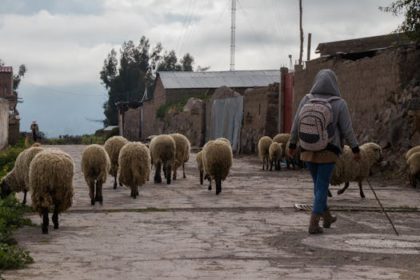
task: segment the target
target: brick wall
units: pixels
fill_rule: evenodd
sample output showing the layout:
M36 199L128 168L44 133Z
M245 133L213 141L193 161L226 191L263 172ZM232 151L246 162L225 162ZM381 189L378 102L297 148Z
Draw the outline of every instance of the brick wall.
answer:
M366 135L373 135L375 130L375 124L378 113L388 106L388 98L400 90L401 80L400 63L402 60L401 53L395 49L391 49L383 51L372 57L362 58L354 61L350 60L346 60L338 57L330 58L320 58L307 62L305 70L295 71L294 90L294 114L302 97L309 92L315 76L319 70L326 68L330 68L337 74L340 91L343 98L347 101L351 115L355 132L361 142L367 141Z
M267 135L272 137L277 134L278 126L278 113L279 109L278 104L279 95L278 91L266 87L264 88L247 90L244 95L244 116L243 125L241 133L241 153L255 153L257 149L256 147L260 137Z
M8 142L9 121L9 106L8 101L2 98L0 98L0 150L1 150L7 146Z

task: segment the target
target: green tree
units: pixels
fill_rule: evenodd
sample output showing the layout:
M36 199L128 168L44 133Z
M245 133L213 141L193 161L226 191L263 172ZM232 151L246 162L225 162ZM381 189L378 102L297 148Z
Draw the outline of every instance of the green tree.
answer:
M194 58L188 53L187 52L181 60L181 63L182 71L193 71L193 68Z
M132 41L123 42L119 54L119 59L116 51L112 49L105 60L102 69L99 74L101 82L108 92L108 99L103 105L105 117L104 125L118 125L118 110L115 104L120 101L137 101L141 100L146 88L149 92L153 92L153 84L155 77L157 71L192 71L193 57L187 53L179 63L174 50L164 52L162 45L159 42L155 47L151 48L149 40L143 36L137 45Z
M396 0L390 5L386 7L380 7L380 10L393 13L395 15L399 15L404 14L404 20L401 24L396 31L399 32L403 32L407 33L409 37L417 41L420 41L420 0Z

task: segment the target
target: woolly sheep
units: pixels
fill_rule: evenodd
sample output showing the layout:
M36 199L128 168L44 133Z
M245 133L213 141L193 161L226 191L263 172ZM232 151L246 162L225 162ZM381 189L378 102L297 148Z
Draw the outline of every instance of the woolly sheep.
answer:
M231 146L222 140L212 140L207 143L203 148L203 160L204 172L209 176L210 180L213 179L216 184L216 196L222 191L222 187L221 182L226 179L229 173L233 160L233 156ZM209 190L211 190L211 181L210 183Z
M258 154L263 163L263 169L264 171L266 166L266 170L268 170L269 158L269 148L272 142L273 142L271 138L268 136L264 136L262 137L261 137L258 143Z
M171 184L171 172L174 165L176 149L176 145L175 141L171 136L163 134L164 135L159 135L153 138L150 143L150 147L151 161L155 167L155 171L154 182L157 183L162 183L161 173L161 169L163 169L164 176L167 180L167 184Z
M111 166L109 174L113 176L114 178L114 187L112 188L116 189L117 187L118 162L118 159L120 151L123 146L129 142L127 139L121 136L113 136L106 140L105 144L104 142L104 147L108 154L111 162ZM120 185L121 187L121 182Z
M407 151L405 155L405 158L408 162L408 160L412 154L419 152L420 152L420 145L413 147Z
M200 184L203 185L204 181L204 179L208 179L210 183L210 187L211 185L211 181L210 177L206 174L204 174L203 156L203 151L201 151L197 153L196 158L197 166L199 171L200 177Z
M349 187L349 182L358 182L360 193L360 195L363 199L365 196L362 187L362 181L368 177L370 173L372 166L382 160L382 149L378 144L370 142L371 143L366 143L360 146L360 155L361 159L358 161L354 160L354 157L351 149L347 146L344 147L343 152L340 156L336 164L332 177L331 181L331 185L340 185L341 183L345 183L344 187L336 193L341 194Z
M108 154L102 146L95 144L86 147L82 153L81 165L85 180L89 188L89 194L91 201L91 205L94 205L97 200L102 206L103 201L102 190L102 186L106 181L107 175L110 169L110 160Z
M138 187L144 185L148 180L150 175L151 167L151 159L149 150L146 145L140 142L132 142L127 144L121 149L119 157L119 181L125 185L130 187L131 192L130 196L135 199L139 194Z
M275 170L281 170L281 165L280 163L282 155L282 145L276 142L272 142L269 147L269 157L270 167L270 171L272 171L273 165L275 166Z
M416 187L417 183L417 178L420 173L420 151L419 151L411 154L407 161L408 168L409 172L408 172L410 183L414 188Z
M39 214L43 216L42 231L46 235L48 232L49 220L48 213L50 208L54 206L54 211L52 217L55 230L59 228L58 214L68 209L72 205L73 191L73 187L74 163L71 157L63 151L49 149L38 153L31 162L29 170L29 181L31 189L32 206Z
M187 137L179 133L170 134L170 136L174 139L176 148L174 167L173 174L173 180L176 180L177 176L177 170L181 165L183 169L183 178L186 178L185 169L185 162L189 161L190 149L191 145L190 142Z
M2 197L6 196L12 192L24 192L24 195L22 203L24 206L26 203L26 199L29 188L29 167L31 162L36 155L44 149L37 145L27 149L21 152L16 159L14 167L2 180L1 185L1 189Z
M288 133L280 133L278 134L273 137L273 141L284 145L285 146L287 142L288 142L290 138L290 134Z
M222 137L220 137L215 140L219 140L224 141L230 145L231 145L231 143L229 139Z

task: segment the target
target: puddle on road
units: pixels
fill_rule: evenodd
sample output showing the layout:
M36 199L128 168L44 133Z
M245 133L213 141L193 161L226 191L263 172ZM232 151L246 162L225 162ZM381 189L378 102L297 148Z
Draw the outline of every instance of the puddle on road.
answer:
M346 251L367 253L390 254L420 254L420 236L406 235L397 236L395 235L360 234L359 234L347 234L343 235L332 235L310 236L302 240L302 243L309 246L341 251Z

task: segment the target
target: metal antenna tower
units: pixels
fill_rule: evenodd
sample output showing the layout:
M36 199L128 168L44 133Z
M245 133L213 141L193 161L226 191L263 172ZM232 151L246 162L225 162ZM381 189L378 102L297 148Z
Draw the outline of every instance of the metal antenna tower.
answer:
M230 55L230 71L234 71L235 69L235 39L236 19L236 0L232 0L231 9L231 36Z

